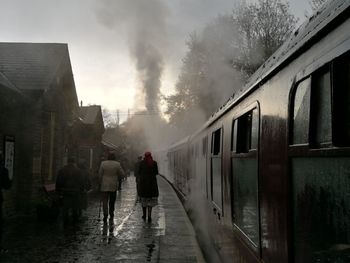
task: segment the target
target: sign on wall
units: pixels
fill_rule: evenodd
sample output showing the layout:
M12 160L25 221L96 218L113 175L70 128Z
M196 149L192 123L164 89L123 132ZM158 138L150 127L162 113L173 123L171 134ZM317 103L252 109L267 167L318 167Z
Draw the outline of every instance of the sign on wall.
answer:
M14 179L13 178L14 165L15 151L15 138L12 136L5 136L4 148L5 166L8 170L10 180Z

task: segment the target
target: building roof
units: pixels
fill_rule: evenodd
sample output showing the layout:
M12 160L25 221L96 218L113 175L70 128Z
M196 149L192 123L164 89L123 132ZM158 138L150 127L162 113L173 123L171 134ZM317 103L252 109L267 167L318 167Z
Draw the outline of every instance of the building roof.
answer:
M103 145L108 148L114 150L118 151L121 147L114 144L110 142L105 140L104 138L102 141L102 145Z
M57 71L63 63L71 69L68 48L67 44L49 43L8 43L0 43L0 70L19 90L44 90L49 88L52 82L57 75Z
M0 88L5 87L10 90L16 92L14 93L22 94L21 91L16 88L1 71L0 74Z
M96 120L97 122L98 120L99 115L101 115L101 106L97 105L92 105L90 106L86 106L80 107L80 116L84 124L95 124Z

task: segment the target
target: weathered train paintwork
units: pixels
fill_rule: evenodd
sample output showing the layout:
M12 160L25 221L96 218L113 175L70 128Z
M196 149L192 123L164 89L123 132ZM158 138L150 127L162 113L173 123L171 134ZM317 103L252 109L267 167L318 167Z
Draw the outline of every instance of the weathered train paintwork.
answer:
M208 220L207 226L213 242L224 262L264 262L268 263L295 262L350 262L350 50L350 1L335 0L329 2L303 25L254 75L242 94L225 105L196 133L170 148L166 154L170 170L162 172L173 179L174 184L186 199L195 198L191 202L202 213L199 222ZM201 207L203 200L206 205Z

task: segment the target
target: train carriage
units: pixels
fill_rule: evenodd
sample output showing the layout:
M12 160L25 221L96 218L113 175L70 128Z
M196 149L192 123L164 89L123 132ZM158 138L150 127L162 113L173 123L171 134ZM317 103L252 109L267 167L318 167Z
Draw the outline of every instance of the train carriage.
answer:
M208 228L216 248L224 262L350 262L350 1L333 0L329 2L298 29L282 47L255 73L242 93L222 107L199 131L169 150L168 155L174 167L184 166L175 173L173 169L168 172L177 178L174 183L185 195L191 193L183 190L185 184L187 189L200 189L200 197L206 201L206 208L196 208L208 212L209 221Z

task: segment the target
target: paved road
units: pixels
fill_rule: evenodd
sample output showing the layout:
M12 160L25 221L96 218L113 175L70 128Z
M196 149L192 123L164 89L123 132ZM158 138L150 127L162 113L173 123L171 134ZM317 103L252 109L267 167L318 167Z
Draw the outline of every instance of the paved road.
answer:
M105 225L98 217L99 203L98 197L91 197L88 208L85 212L81 222L77 224L64 227L60 220L53 222L39 222L34 219L22 219L7 223L4 239L4 243L9 249L9 253L0 255L0 262L85 262L165 262L169 263L176 262L204 262L200 251L196 242L194 232L182 207L174 192L164 179L158 178L160 191L159 204L154 209L151 223L145 222L141 219L142 211L140 204L136 202L136 190L134 177L129 177L123 184L122 190L118 192L114 222Z

